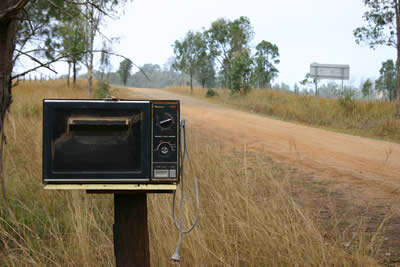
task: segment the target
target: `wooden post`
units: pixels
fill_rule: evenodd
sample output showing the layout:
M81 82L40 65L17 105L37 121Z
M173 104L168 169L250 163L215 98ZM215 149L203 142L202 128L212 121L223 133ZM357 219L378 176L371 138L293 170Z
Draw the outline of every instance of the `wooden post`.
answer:
M113 228L114 238L114 250L117 267L136 266L145 267L150 265L149 240L147 218L147 202L146 193L128 194L122 194L114 193L114 224Z

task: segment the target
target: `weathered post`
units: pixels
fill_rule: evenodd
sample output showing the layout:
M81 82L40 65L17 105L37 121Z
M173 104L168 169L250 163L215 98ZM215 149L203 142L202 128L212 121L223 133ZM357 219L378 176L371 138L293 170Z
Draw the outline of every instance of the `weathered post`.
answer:
M149 239L147 217L147 201L146 192L133 194L129 193L125 194L121 193L114 193L114 224L113 228L114 238L114 250L116 261L116 266L119 267L138 266L142 267L150 266Z

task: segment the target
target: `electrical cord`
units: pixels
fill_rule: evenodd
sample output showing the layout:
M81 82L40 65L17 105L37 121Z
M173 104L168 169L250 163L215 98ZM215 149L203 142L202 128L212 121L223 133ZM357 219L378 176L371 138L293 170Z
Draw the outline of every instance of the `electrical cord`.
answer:
M188 150L186 134L186 119L181 120L181 121L181 127L180 131L183 132L183 136L180 141L182 148L182 139L184 146L180 155L181 159L180 173L181 177L181 196L180 203L179 220L179 224L177 221L175 212L176 200L176 191L174 191L173 196L173 217L175 225L179 232L179 236L177 245L176 250L174 254L171 259L175 262L180 262L180 248L182 240L184 234L188 234L193 230L197 223L199 218L200 208L198 186L198 182L197 177L194 171L193 165L190 159ZM194 182L196 201L196 216L191 227L187 228L188 229L183 229L183 211L184 189L184 163L186 156L190 166L193 171L194 175Z

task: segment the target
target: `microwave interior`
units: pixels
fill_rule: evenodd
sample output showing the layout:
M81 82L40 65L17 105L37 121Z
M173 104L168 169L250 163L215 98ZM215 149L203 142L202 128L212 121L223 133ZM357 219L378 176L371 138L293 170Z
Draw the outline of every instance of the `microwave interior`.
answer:
M69 181L84 182L88 180L96 180L101 181L105 180L116 181L129 179L149 179L148 166L144 166L149 161L147 153L148 149L144 146L149 146L149 129L145 117L149 116L144 105L124 105L120 103L112 105L108 104L103 107L97 103L82 105L75 103L74 107L59 105L52 103L52 107L44 112L46 123L44 127L44 163L44 176L45 182Z

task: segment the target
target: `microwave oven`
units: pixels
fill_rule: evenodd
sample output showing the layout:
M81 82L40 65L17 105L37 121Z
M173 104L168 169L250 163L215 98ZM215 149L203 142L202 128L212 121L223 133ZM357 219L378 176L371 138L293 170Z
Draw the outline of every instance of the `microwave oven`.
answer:
M43 104L43 184L170 184L179 182L180 160L180 102L175 100L81 100L44 99Z

